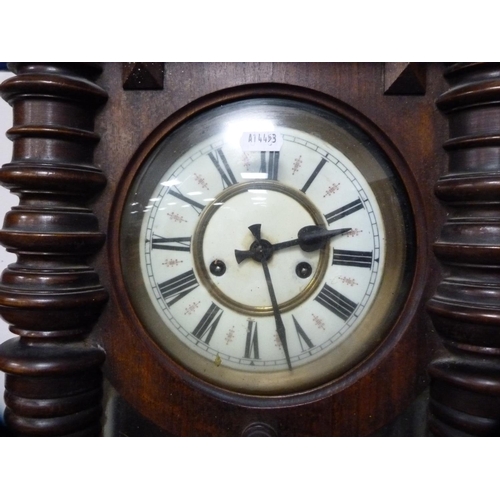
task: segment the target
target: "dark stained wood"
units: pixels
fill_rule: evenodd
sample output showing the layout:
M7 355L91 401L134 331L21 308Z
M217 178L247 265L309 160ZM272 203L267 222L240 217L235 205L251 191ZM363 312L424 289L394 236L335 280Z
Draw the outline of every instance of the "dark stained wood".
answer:
M68 415L46 418L29 418L16 414L7 408L5 412L5 421L10 429L15 429L18 435L23 435L49 437L54 436L69 436L79 431L85 436L93 436L98 435L100 427L94 423L100 421L102 409L99 404L88 409ZM87 430L90 425L91 431Z
M435 183L443 175L446 162L442 145L446 139L446 121L435 110L434 100L445 91L441 65L432 64L427 67L427 88L425 96L384 96L384 64L188 63L170 63L165 67L167 84L163 92L122 92L122 65L106 64L99 83L113 98L97 117L96 131L102 138L96 150L96 163L102 166L108 179L106 191L91 205L108 237L106 252L97 253L93 262L104 286L110 293L110 300L93 331L92 339L104 347L107 354L105 373L114 387L130 405L165 433L182 436L210 435L241 436L252 423L264 424L281 436L301 436L368 435L395 419L427 386L427 366L432 354L439 348L425 306L440 279L439 267L430 249L444 223L444 212L434 195ZM218 389L192 376L162 353L138 322L121 285L118 241L120 213L134 169L151 144L165 132L203 109L250 95L280 95L304 98L341 111L370 134L384 149L396 166L408 193L415 221L417 242L413 284L403 312L379 348L367 359L345 376L316 389L283 397L250 397Z
M450 135L444 144L449 156L449 170L438 180L435 193L448 206L448 217L434 246L434 251L443 264L445 276L429 304L429 309L435 326L449 352L435 359L430 366L431 383L430 428L435 435L500 435L500 277L499 273L500 257L500 221L499 175L500 143L498 134L500 121L500 65L471 63L451 65L445 73L452 87L437 100L438 107L448 118Z
M498 66L463 65L447 72L450 83L469 78L475 98L464 92L440 99L450 116L450 138L445 117L436 112L435 99L447 93L441 64L411 67L413 78L425 72L424 95L385 95L387 88L402 85L405 94L414 86L402 66L394 72L382 63L168 63L165 67L165 88L160 91L123 91L123 64L88 65L27 63L12 67L18 75L2 85L0 92L14 107L14 125L8 133L14 141L13 161L0 169L0 181L20 197L20 204L6 216L0 242L18 255L18 261L4 271L0 285L0 312L20 337L0 346L0 368L6 372L6 421L13 433L35 435L93 435L100 434L102 370L121 398L118 413L105 415L117 435L133 435L139 420L155 435L202 436L276 435L281 436L368 436L388 426L429 386L428 363L433 358L430 426L435 435L489 434L494 428L498 403L496 387L498 344L492 341L497 315L485 315L496 308L496 267L487 259L496 259L496 143L491 130L500 119L490 105L475 106L474 102L490 103L494 92L483 80L500 74ZM411 287L400 313L376 350L348 373L317 388L285 396L249 396L221 390L189 374L161 351L139 322L124 291L119 248L119 224L127 191L143 156L163 135L205 109L250 96L284 96L317 104L340 113L362 129L392 163L407 192L415 234ZM434 321L450 353L443 350L425 307L430 298ZM439 264L431 249L436 240L436 254L445 264L443 281ZM434 194L435 186L448 205L445 210ZM485 159L481 175L475 174L477 160ZM472 205L474 218L463 225ZM475 323L470 328L471 297L475 297L471 313ZM446 153L450 156L450 172L446 174ZM479 139L481 147L468 147Z
M164 63L150 62L138 62L134 63L124 63L122 76L123 82L123 88L126 90L159 90L163 89L164 71Z
M252 423L242 431L242 437L276 437L277 435L276 431L270 426L264 423L256 422L257 423Z
M11 66L17 75L1 84L0 95L13 106L14 124L7 134L14 144L12 161L0 169L0 182L20 198L19 204L6 214L0 236L0 243L18 256L17 261L4 270L0 284L0 313L19 337L0 345L0 369L6 372L6 405L5 420L13 434L32 435L98 435L100 431L102 387L101 366L105 359L104 350L85 340L108 297L95 271L87 262L88 258L102 247L106 236L100 231L97 218L87 206L88 201L104 188L106 182L101 170L93 165L93 151L100 138L93 130L93 122L96 111L107 99L106 93L92 81L100 74L102 68L93 64L76 64L26 63Z
M426 90L426 65L423 63L416 63L385 63L385 71L384 75L385 91L385 95L424 95Z

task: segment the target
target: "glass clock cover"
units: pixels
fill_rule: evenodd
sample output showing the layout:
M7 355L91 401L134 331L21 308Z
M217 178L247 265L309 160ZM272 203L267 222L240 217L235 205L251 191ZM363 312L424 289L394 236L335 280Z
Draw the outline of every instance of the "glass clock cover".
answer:
M394 172L376 145L344 118L308 104L277 98L244 100L208 110L167 134L153 147L138 170L122 216L121 233L122 270L130 299L141 324L157 344L174 360L199 377L219 387L249 394L286 394L314 387L337 378L368 356L384 338L399 310L408 262L407 247L409 238L404 216L404 196Z

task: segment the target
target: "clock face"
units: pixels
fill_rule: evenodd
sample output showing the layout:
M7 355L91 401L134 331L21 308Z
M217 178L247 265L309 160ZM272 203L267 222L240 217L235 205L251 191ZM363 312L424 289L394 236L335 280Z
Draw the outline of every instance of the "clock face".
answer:
M148 333L165 353L198 377L224 388L251 394L284 394L317 386L343 374L368 356L382 341L397 313L406 278L408 234L403 215L403 194L382 154L362 133L345 120L319 108L282 99L249 99L206 111L165 136L155 145L139 168L127 201L121 227L122 271L135 312Z

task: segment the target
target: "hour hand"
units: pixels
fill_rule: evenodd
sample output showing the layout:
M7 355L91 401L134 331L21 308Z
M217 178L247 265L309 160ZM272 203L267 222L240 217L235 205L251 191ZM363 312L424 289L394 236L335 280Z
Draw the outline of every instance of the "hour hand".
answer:
M303 251L310 252L318 250L324 247L328 241L330 239L334 237L351 231L351 228L344 228L331 230L327 230L318 225L313 225L309 226L306 226L299 230L298 235L298 244Z
M323 226L317 225L306 226L300 229L296 239L291 240L274 244L270 244L267 240L261 240L261 224L256 224L249 227L256 240L249 250L235 250L235 256L238 264L242 262L248 258L252 258L257 261L261 262L264 252L266 260L269 260L275 251L295 246L299 246L304 252L312 252L324 248L328 241L332 238L351 231L351 228L343 228L331 230L327 230Z
M255 254L255 252L251 250L246 251L244 250L235 250L235 256L238 264L239 264L248 258L253 258Z

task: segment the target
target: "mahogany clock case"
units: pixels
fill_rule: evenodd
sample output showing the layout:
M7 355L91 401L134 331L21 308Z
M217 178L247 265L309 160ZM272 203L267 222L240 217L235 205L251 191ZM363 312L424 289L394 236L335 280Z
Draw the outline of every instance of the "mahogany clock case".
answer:
M18 212L79 214L70 229L54 217L44 219L44 231L59 234L43 246L19 235L24 219L10 214L2 232L2 243L20 254L21 264L4 275L0 296L1 311L21 339L1 348L0 368L7 373L8 411L6 422L20 432L37 434L44 425L54 434L98 433L98 404L91 403L84 424L68 384L80 383L86 401L98 400L98 366L111 386L105 403L107 428L120 435L121 412L136 413L151 431L136 431L179 436L233 436L262 434L284 436L342 436L372 435L402 414L429 387L428 364L443 351L426 308L441 279L441 268L432 251L448 215L434 194L436 184L446 171L447 157L443 145L449 135L445 117L436 109L436 101L448 88L441 64L419 65L413 76L407 74L408 64L358 63L169 63L162 65L143 63L101 65L16 65L17 80L1 90L14 108L15 123L13 163L3 168L2 183L23 194ZM394 301L396 311L379 343L345 373L315 387L274 395L250 395L219 387L194 375L168 356L150 336L138 318L123 285L120 233L123 207L134 177L153 146L195 116L229 103L252 98L277 98L306 103L336 114L362 132L388 164L403 194L408 238L407 280ZM62 315L46 303L35 312L47 309L44 324L37 329L30 315L38 296L33 284L26 292L28 299L12 306L12 291L21 289L16 273L27 273L24 268L43 268L44 286L61 287L60 281L48 282L46 276L59 276L69 265L82 297L77 303L64 302L76 295L62 293L54 307L63 304L74 313ZM37 175L13 178L19 164L31 156L56 165L53 184ZM45 379L50 400L64 397L64 410L48 403L43 412L25 404ZM44 355L53 360L43 379L38 362L16 362ZM50 134L62 123L86 130L81 135L57 130L57 143ZM71 169L67 162L91 161L93 152L93 167ZM66 427L46 423L61 410ZM70 178L85 178L85 183L68 190ZM68 123L70 106L79 110ZM97 225L85 222L95 213ZM34 120L40 130L24 126ZM86 267L82 278L73 270ZM53 381L64 376L68 386ZM71 231L71 237L63 238L60 231ZM79 146L66 148L64 140ZM80 362L71 366L71 355Z
M251 65L167 64L163 91L125 91L121 89L120 66L106 66L99 82L112 98L97 118L96 129L101 136L101 143L96 152L96 163L109 168L107 188L94 205L96 214L112 214L108 220L100 218L100 227L108 227L107 253L99 254L95 263L104 285L112 296L93 334L109 354L105 367L110 380L119 393L150 420L174 434L221 434L240 435L249 423L265 421L281 435L313 434L368 434L397 416L425 387L425 371L432 345L427 336L430 326L423 310L437 273L428 250L439 227L431 224L441 217L439 206L424 202L432 199L434 184L440 172L435 167L444 163L436 124L442 125L440 117L435 112L430 91L424 96L384 96L384 66L372 64L360 65ZM415 258L411 264L412 288L399 319L376 351L346 375L315 389L280 397L250 397L220 389L192 376L163 353L144 331L119 283L121 272L119 246L120 206L130 186L131 176L129 170L146 156L152 144L197 113L237 100L268 96L305 100L337 112L370 134L395 168L408 196L408 218L415 226ZM435 140L428 142L429 124L436 129ZM436 68L431 67L428 81L442 83L431 75ZM355 423L346 415L358 415ZM440 84L434 95L443 90ZM426 125L425 137L421 130ZM308 414L306 419L297 416Z

